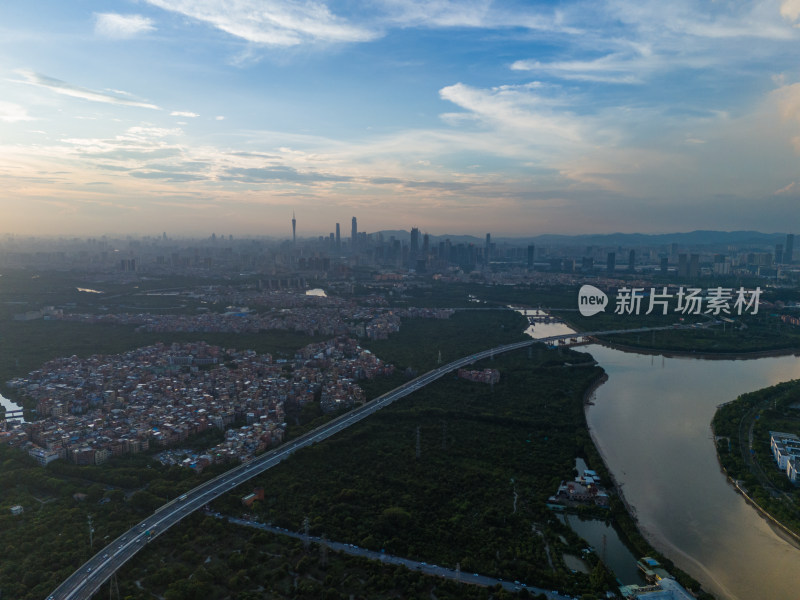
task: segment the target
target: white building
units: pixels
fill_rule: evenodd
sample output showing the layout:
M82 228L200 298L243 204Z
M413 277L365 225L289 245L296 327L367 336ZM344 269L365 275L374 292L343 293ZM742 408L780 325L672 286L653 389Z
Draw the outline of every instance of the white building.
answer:
M770 447L779 469L786 472L788 478L794 483L796 482L798 477L797 470L800 466L800 454L800 437L795 434L782 432L770 431Z

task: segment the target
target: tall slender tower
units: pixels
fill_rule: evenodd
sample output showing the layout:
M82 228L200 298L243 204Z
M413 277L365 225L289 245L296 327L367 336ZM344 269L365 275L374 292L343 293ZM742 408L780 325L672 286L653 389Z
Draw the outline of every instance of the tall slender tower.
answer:
M295 246L296 244L296 220L294 211L293 210L292 223L293 243Z
M337 250L341 250L341 243L340 224L336 222L335 235L335 245Z
M351 245L353 250L355 250L358 244L358 235L357 218L352 216L351 233Z

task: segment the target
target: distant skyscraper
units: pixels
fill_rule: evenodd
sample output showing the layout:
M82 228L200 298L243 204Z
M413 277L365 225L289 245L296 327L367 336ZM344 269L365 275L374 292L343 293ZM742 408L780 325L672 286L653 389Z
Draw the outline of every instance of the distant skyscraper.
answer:
M635 270L635 250L631 249L629 253L628 270L632 272Z
M678 256L678 277L686 277L689 273L688 268L688 264L687 255L684 253L680 253Z
M783 253L783 248L784 248L783 244L776 244L775 251L775 263L778 264L783 264L784 260Z
M420 232L417 227L412 227L410 234L410 252L414 257L419 251L419 244Z
M668 257L661 257L660 264L660 270L662 275L663 275L667 274L668 270Z
M786 240L784 248L784 262L787 264L791 264L793 261L793 254L794 234L787 234Z
M423 254L425 255L426 259L430 252L430 237L428 233L427 233L423 235Z
M337 250L341 249L341 241L340 224L336 222L335 235L335 245Z
M688 271L688 276L691 278L695 278L699 277L700 270L699 269L699 254L691 254L690 257Z
M607 273L614 273L616 266L616 261L615 252L608 252L607 257Z
M354 215L351 222L351 243L352 249L356 248L358 244L358 234L357 219Z
M532 244L527 246L527 269L534 269L535 259L535 245Z
M293 210L292 223L293 243L294 244L296 244L296 220L294 211Z
M487 232L485 240L485 262L488 263L490 258L491 240L491 234Z

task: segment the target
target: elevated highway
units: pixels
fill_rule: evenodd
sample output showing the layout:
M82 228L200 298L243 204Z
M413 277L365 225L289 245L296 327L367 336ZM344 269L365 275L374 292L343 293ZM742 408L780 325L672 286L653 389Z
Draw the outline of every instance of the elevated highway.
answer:
M277 465L299 449L322 441L400 399L433 382L450 372L496 355L541 343L552 345L564 340L625 333L634 333L690 327L692 326L673 325L660 327L573 333L527 340L496 347L469 355L432 370L355 409L324 424L217 477L200 485L157 509L154 513L116 538L82 565L49 595L47 600L84 600L90 598L111 575L145 546L147 542L156 537L196 510L241 484Z

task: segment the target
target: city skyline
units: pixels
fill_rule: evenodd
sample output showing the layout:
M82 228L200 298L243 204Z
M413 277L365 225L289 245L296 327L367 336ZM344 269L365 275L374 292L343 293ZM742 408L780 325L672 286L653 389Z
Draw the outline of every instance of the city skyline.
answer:
M376 231L411 222L422 231L506 237L623 232L662 233L700 229L794 231L800 190L800 74L797 69L800 10L799 0L704 5L629 1L528 3L382 1L373 3L154 0L71 3L44 0L0 7L0 217L0 233L97 235L109 233L199 235L209 232L286 237L292 213L297 212L297 238L329 235L336 224L357 213L362 231Z

